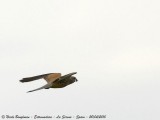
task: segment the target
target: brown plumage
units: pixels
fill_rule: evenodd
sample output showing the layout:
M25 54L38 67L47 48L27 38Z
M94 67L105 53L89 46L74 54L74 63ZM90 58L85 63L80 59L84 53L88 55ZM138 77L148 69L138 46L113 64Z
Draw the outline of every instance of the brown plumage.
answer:
M47 84L37 89L29 91L27 92L31 92L43 89L56 88L62 88L77 81L76 77L72 76L73 75L77 73L75 72L69 74L62 76L61 77L61 73L50 73L36 76L24 78L21 80L19 81L23 83L24 82L28 82L40 79L42 78L46 80L47 82Z

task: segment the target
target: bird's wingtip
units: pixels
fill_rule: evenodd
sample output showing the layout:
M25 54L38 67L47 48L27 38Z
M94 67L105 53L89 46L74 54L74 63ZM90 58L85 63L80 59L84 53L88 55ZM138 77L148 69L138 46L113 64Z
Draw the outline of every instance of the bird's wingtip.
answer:
M18 81L23 83L23 79L20 80Z
M29 93L34 91L28 91L25 93Z

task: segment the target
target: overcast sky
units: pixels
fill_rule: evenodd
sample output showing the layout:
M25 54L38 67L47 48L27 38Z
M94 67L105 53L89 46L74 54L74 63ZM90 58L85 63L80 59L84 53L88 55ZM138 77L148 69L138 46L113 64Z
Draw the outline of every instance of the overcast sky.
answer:
M0 115L37 115L75 115L106 114L108 120L159 120L160 106L160 98L159 94L160 88L160 9L160 2L156 0L71 0L6 0L0 2L0 75L1 79L0 90ZM26 83L20 83L19 80L24 77L28 77L52 72L61 72L63 75L71 72L77 72L76 76L79 81L62 89L51 89L38 91L31 93L25 93L28 91L43 86L46 82L42 80Z

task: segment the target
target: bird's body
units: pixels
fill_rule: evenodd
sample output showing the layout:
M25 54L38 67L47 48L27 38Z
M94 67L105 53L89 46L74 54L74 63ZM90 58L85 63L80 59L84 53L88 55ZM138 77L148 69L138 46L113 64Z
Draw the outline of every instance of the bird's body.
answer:
M62 76L61 77L61 73L50 73L36 76L32 77L24 78L21 80L19 81L22 82L28 82L36 80L43 78L47 81L47 84L37 89L30 91L28 92L31 92L42 89L57 88L61 88L66 87L66 86L71 84L77 81L76 77L72 76L73 75L77 73L75 72L69 74Z
M73 83L74 81L75 83L74 78L75 77L72 77L65 79L62 81L56 81L52 84L51 88L62 88L67 86L68 85Z

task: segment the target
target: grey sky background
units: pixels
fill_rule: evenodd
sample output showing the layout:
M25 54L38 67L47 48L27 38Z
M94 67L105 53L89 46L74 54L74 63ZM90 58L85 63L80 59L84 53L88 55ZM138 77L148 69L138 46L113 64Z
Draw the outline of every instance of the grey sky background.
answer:
M157 0L136 0L132 1L124 0L66 0L68 1L60 0L6 0L0 2L0 70L1 76L0 93L1 97L0 104L0 115L4 114L15 115L58 115L75 115L106 114L109 120L159 120L160 102L159 92L160 90L160 37L160 2ZM28 91L39 87L45 84L45 80L41 80L23 84L18 81L22 78L51 72L60 72L64 74L72 72L78 72L76 76L79 81L63 89L55 89L43 90L31 93L25 93Z

